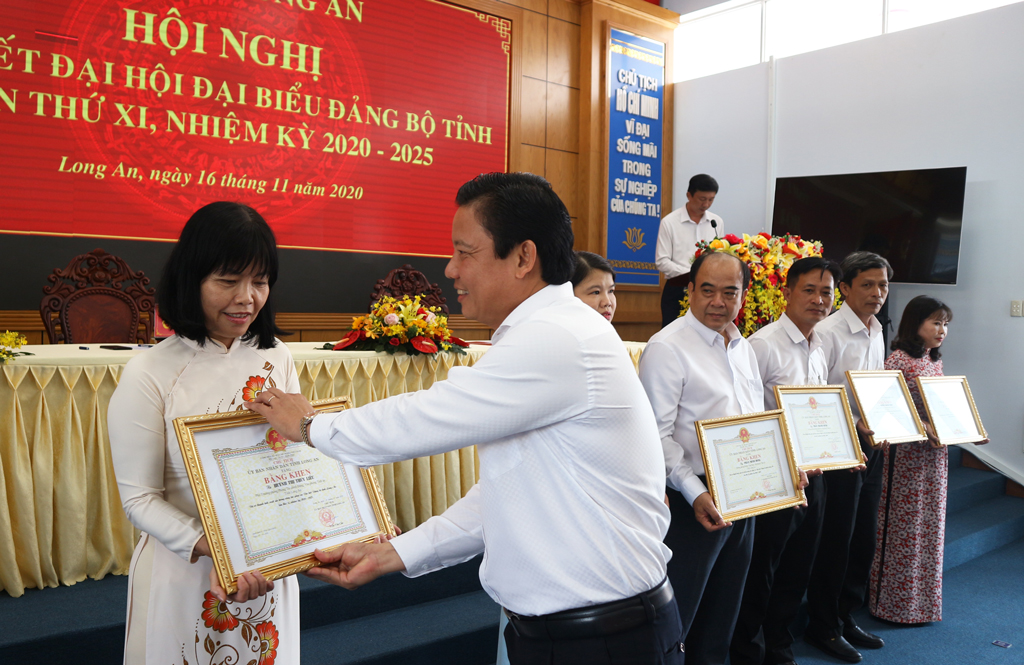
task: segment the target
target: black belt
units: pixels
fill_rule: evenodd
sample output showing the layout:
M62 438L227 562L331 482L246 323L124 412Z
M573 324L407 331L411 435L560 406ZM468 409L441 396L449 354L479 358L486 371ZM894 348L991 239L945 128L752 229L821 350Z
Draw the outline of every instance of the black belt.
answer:
M521 616L503 609L517 635L530 639L561 640L582 639L612 635L652 622L657 617L657 610L672 602L674 597L672 587L667 578L651 590L627 599L539 616Z

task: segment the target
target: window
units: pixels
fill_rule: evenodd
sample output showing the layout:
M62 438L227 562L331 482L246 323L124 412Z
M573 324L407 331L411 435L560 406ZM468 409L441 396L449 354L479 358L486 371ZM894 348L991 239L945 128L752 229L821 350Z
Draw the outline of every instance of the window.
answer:
M883 16L881 3L877 0L768 0L765 4L765 59L771 56L778 58L806 52L882 34L883 28Z
M675 71L677 80L686 80L761 63L761 4L757 2L711 15L704 19L682 24L677 30L675 40Z
M937 22L1012 4L1021 0L888 0L888 32L893 32Z
M895 32L1015 3L1023 0L730 0L683 16L675 35L675 81L683 81L768 61L769 57L784 57L845 43L889 32Z

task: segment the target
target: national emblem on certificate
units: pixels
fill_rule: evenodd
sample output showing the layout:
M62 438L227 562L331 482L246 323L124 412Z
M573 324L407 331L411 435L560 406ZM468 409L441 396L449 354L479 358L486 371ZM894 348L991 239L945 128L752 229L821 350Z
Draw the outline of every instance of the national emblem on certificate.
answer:
M844 386L840 385L811 385L807 386L775 386L774 391L779 405L785 412L798 467L804 470L817 469L830 470L856 467L866 462L859 445L854 422Z
M395 533L372 470L362 469L333 460L300 442L288 441L256 414L247 411L178 418L175 427L190 481L222 586L231 594L236 587L235 581L241 573L259 569L269 581L316 566L313 549L327 549L350 541L371 540L379 534ZM349 406L346 398L316 401L313 408L321 412L337 411Z
M785 422L784 410L777 410L739 416L696 421L696 426L710 492L715 503L723 518L730 521L773 511L803 503L804 497L799 485L799 476Z

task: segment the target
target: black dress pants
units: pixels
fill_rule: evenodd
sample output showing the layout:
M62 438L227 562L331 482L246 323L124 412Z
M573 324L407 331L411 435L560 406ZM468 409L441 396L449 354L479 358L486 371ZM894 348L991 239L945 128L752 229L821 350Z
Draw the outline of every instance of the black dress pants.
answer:
M687 294L687 288L686 284L676 285L677 284L665 283L661 298L662 327L664 327L679 317L681 307L679 303Z
M872 449L862 440L862 449L867 457L867 470L859 473L836 471L826 473L827 499L819 546L807 592L809 619L807 632L823 639L842 636L843 626L851 623L851 614L864 605L868 589L870 570L875 548L877 513L881 493L883 458L881 451Z
M731 665L773 665L794 660L791 648L794 639L789 627L795 619L810 577L825 509L825 486L823 476L810 477L806 490L807 508L791 508L757 516L752 557L730 652Z
M504 635L510 665L685 665L685 654L680 649L682 630L676 602L674 600L657 610L657 615L653 621L633 629L607 636L583 639L559 640L533 639L521 637L517 634L511 622L505 626Z
M668 487L671 521L665 542L674 554L668 565L668 576L674 588L681 618L688 665L721 665L725 662L737 617L751 555L756 517L735 521L733 526L710 533L697 521L692 507L679 492Z

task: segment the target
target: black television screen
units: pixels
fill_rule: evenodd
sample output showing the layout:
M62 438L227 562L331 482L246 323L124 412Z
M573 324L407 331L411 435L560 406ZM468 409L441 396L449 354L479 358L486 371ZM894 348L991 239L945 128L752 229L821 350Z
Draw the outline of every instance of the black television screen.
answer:
M777 178L772 228L775 235L790 233L822 242L825 257L838 261L854 250L872 250L888 259L894 270L893 282L944 284L955 284L957 276L966 176L966 166L900 171Z

